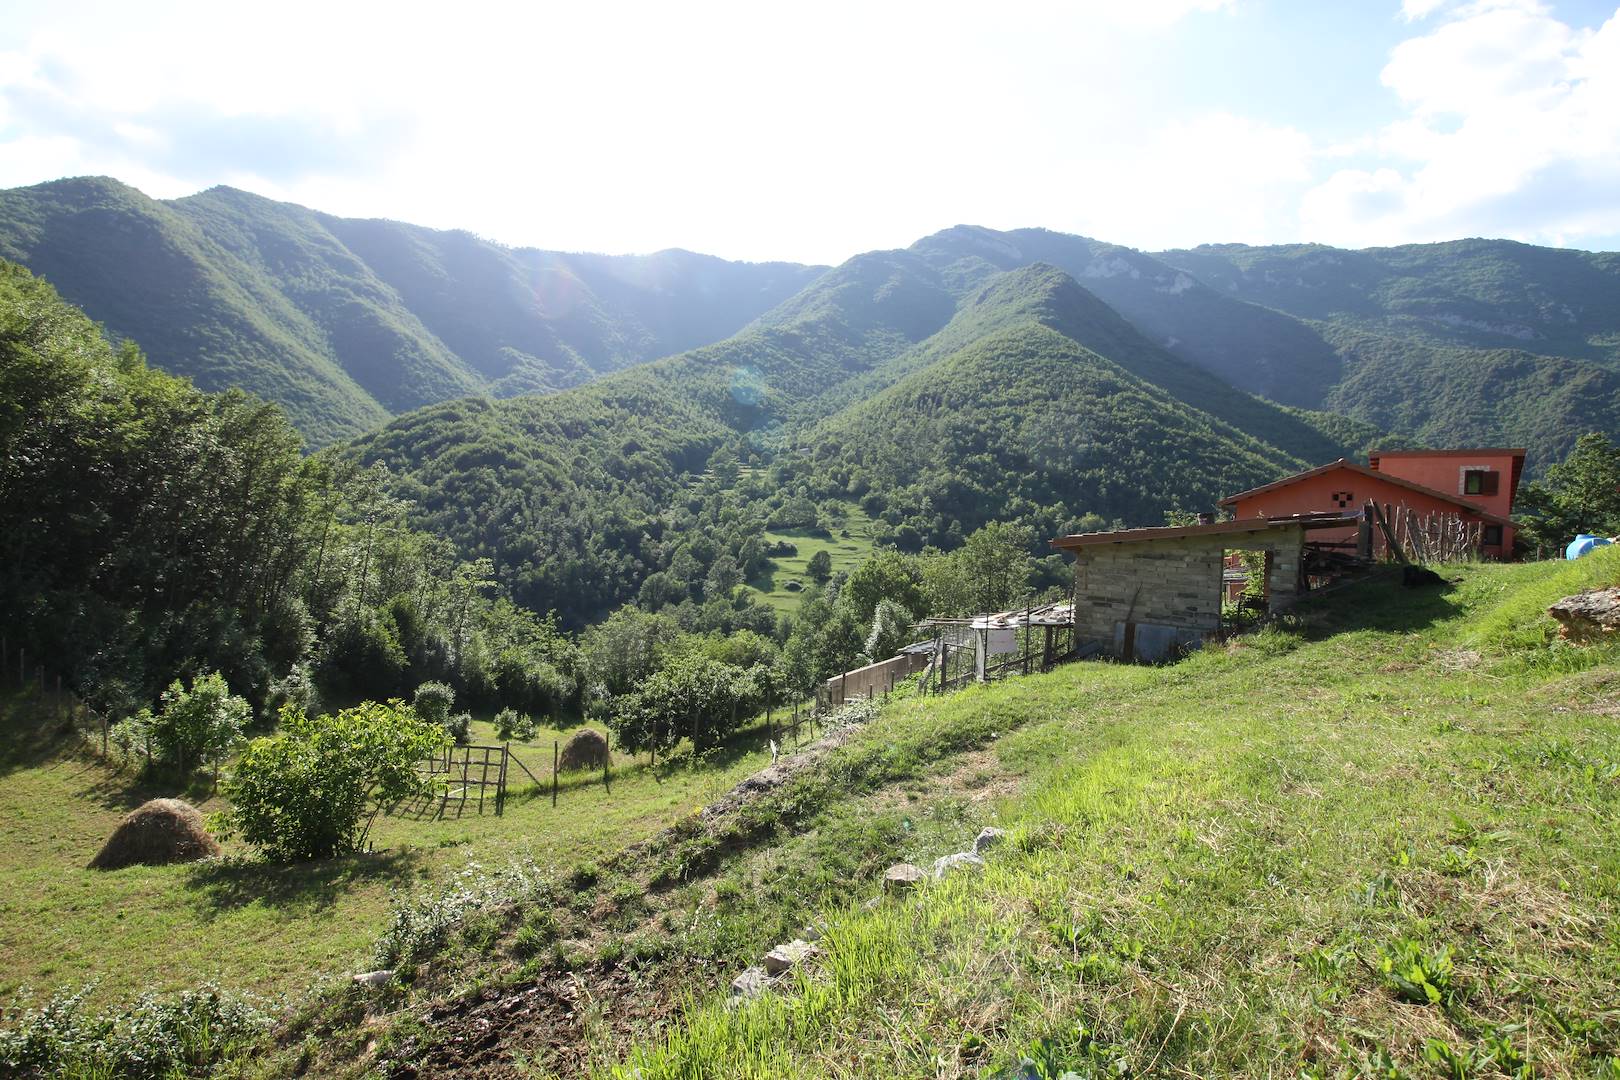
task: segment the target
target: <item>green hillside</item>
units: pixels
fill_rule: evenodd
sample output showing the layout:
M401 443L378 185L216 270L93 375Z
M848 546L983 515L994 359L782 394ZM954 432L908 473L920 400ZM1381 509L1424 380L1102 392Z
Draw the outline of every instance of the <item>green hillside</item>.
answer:
M853 712L855 727L774 785L756 782L621 854L580 867L472 879L476 888L402 901L395 926L455 920L416 953L399 984L366 996L339 986L238 1058L256 1077L394 1075L635 1078L1212 1076L1611 1077L1620 1065L1620 955L1611 929L1620 910L1620 872L1611 843L1620 810L1615 647L1559 644L1544 606L1568 592L1620 580L1620 559L1605 552L1578 562L1451 568L1445 587L1412 591L1388 576L1307 605L1291 622L1164 667L1083 662L942 697L909 697ZM815 937L816 952L754 1000L730 998L729 982L770 948L796 937ZM985 825L1006 831L983 862L885 895L884 869L902 860L921 867L970 845Z
M725 338L814 279L820 269L789 264L740 264L673 250L646 256L580 256L502 247L466 233L434 231L390 222L345 220L225 187L162 203L112 179L83 177L0 192L0 256L29 267L118 337L135 339L158 367L192 377L203 389L241 388L281 404L314 446L372 429L393 414L467 394L511 395L577 385L600 374Z
M1169 506L1207 506L1226 494L1347 450L1312 420L1230 388L1202 368L1162 351L1061 271L1044 265L997 275L958 300L935 270L909 252L862 255L834 271L742 333L724 342L613 375L562 393L497 402L457 401L404 416L343 451L362 463L383 462L398 476L393 491L415 503L421 526L452 539L465 553L491 556L518 601L579 626L629 598L700 599L709 569L729 558L751 579L772 572L762 549L767 528L826 513L846 513L851 500L878 519L871 538L914 549L928 542L951 548L978 525L1001 519L1030 524L1042 538L1087 515L1156 524ZM687 485L721 447L758 467L735 487Z
M1349 251L1318 245L1251 246L1231 244L1157 253L1156 257L1235 297L1307 319L1325 321L1371 333L1479 349L1518 349L1537 353L1620 365L1620 254L1545 248L1502 240L1471 239L1440 243Z

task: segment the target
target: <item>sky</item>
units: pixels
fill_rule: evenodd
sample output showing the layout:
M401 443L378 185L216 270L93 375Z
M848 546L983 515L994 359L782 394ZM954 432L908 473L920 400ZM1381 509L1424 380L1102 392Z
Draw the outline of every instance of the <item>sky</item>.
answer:
M836 263L865 250L898 247L953 224L1057 229L1149 250L1224 242L1316 242L1355 247L1485 236L1602 250L1620 249L1620 11L1614 3L1496 0L1144 0L700 3L305 3L5 2L0 27L0 188L89 173L115 176L156 198L178 198L222 183L337 214L466 229L504 244L621 253L681 247L736 259Z

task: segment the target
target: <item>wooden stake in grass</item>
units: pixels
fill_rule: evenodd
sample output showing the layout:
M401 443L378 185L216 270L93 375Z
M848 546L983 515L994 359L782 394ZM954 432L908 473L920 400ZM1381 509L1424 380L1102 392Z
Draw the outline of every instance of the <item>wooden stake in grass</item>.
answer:
M559 749L557 740L554 739L553 779L552 790L552 807L557 806L558 784Z

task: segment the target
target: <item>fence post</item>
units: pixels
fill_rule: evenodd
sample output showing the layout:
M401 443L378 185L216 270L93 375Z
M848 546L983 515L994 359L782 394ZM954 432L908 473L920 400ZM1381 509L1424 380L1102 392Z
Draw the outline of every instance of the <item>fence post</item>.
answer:
M558 742L554 739L553 779L552 792L552 807L557 806L558 786L558 763L559 757Z

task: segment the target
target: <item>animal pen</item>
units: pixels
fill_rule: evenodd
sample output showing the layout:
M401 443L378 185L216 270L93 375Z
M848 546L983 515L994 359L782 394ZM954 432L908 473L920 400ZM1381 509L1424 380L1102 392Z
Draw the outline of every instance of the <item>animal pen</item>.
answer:
M934 631L930 662L920 685L923 692L942 692L974 682L987 682L1010 675L1049 671L1057 664L1083 654L1084 650L1075 635L1074 603L1063 601L1016 610L957 619L939 618L927 620L921 625Z

